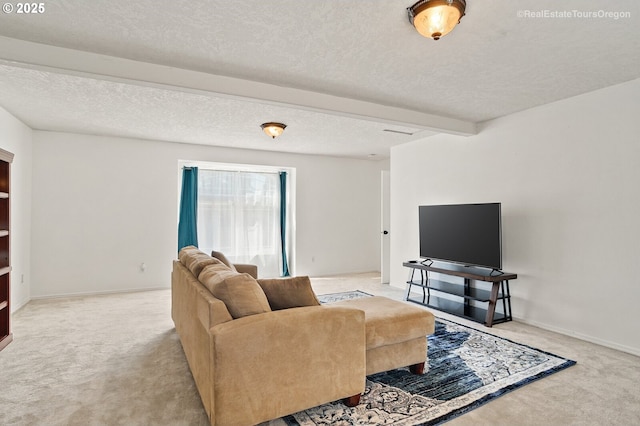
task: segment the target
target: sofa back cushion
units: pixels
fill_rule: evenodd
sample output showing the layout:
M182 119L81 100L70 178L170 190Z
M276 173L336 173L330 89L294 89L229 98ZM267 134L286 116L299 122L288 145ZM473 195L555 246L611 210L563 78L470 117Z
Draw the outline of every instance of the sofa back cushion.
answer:
M266 279L258 279L258 283L262 288L268 300L270 306L272 310L277 310L297 307L316 306L320 304L311 286L310 280L308 276L301 276L297 277L282 278Z
M193 273L195 277L198 277L204 268L210 265L218 265L222 267L227 270L230 269L223 264L217 259L211 257L204 253L200 253L187 256L187 268Z
M197 247L193 246L185 246L180 250L178 254L178 258L182 264L186 266L186 258L189 254L198 253L203 253Z
M213 288L228 277L232 276L237 274L237 272L232 271L225 265L221 263L216 263L209 265L205 266L201 272L198 276L198 280L212 293Z
M250 315L253 315L272 311L264 292L255 279L248 274L241 274L230 270L224 265L213 264L205 267L199 276L199 280L212 294L216 298L222 300L225 304L229 312L234 319Z

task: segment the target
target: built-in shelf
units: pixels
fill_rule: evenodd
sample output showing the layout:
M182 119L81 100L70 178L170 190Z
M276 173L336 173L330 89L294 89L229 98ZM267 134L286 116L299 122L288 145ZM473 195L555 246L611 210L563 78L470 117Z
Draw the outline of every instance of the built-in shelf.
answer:
M10 285L11 271L10 240L9 236L10 230L10 169L13 158L13 154L0 148L0 351L4 348L14 339L11 330L11 302L10 297L11 289ZM0 369L0 377L5 372Z
M5 348L8 344L12 342L13 338L13 337L12 333L9 333L9 334L3 337L0 337L0 351ZM1 374L1 370L0 372Z

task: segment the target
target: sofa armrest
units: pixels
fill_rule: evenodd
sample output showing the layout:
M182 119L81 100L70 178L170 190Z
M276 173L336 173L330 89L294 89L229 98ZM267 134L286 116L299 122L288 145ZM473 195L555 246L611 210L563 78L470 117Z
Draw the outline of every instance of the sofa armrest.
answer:
M213 358L213 373L212 381L215 385L213 400L215 424L255 424L360 393L364 390L366 369L364 312L353 308L325 306L313 306L276 311L240 318L211 328L211 350Z
M235 264L233 265L239 273L247 273L257 280L258 277L258 269L257 265L247 264Z

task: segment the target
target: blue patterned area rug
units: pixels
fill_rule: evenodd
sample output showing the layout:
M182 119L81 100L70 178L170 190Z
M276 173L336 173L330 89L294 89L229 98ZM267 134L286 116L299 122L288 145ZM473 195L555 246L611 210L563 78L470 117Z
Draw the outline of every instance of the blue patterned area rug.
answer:
M326 294L317 296L318 300L322 303L330 303L339 301L359 298L372 296L371 294L364 292L360 290L356 290L354 291L343 292Z
M428 337L428 365L423 376L412 375L406 368L375 374L367 377L365 391L358 406L350 408L339 402L331 403L300 412L283 418L288 425L304 426L325 425L390 425L401 426L436 425L468 412L504 394L573 365L576 362L540 350L442 319L437 319L435 333ZM324 303L347 299L371 296L366 293L358 291L320 296L319 300Z

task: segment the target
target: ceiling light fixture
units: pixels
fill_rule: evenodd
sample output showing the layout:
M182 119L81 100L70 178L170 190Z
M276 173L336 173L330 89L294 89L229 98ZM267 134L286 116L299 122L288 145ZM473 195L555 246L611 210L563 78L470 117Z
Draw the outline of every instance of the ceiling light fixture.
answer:
M409 20L411 23L422 36L437 40L451 31L460 21L465 14L466 0L420 0L412 6L407 8Z
M264 123L260 126L266 134L274 139L282 134L286 126L285 124L274 122L267 122L269 123Z

